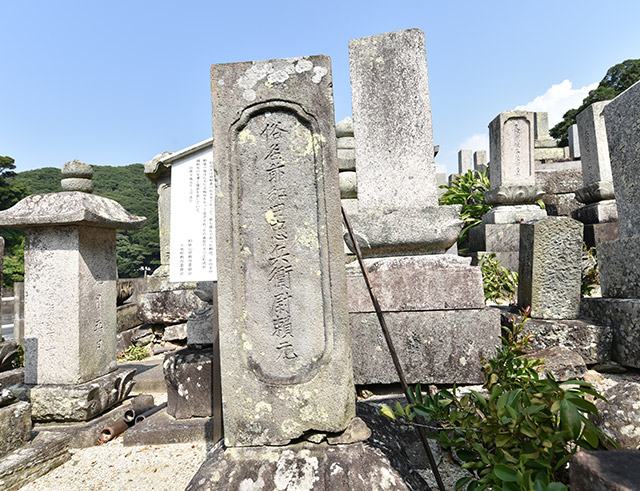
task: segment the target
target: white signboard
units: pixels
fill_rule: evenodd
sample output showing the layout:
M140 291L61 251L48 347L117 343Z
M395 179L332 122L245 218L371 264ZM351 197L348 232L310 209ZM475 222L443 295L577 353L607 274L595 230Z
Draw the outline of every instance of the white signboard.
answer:
M217 281L216 267L214 171L213 166L212 150L210 146L174 162L171 167L170 257L170 282L196 281Z

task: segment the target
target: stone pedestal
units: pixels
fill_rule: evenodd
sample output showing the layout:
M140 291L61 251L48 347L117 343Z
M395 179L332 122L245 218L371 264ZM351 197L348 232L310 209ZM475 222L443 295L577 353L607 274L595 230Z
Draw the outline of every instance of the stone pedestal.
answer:
M9 452L23 445L30 439L32 426L31 419L31 406L28 402L19 401L3 406L0 403L0 459Z

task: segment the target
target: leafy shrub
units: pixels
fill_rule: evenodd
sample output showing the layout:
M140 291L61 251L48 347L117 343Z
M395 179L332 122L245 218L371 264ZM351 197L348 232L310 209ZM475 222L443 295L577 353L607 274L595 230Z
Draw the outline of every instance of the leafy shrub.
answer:
M581 292L583 296L590 296L596 288L600 285L600 277L597 257L595 248L589 248L583 245L582 264L582 277Z
M411 404L403 405L398 403L394 409L384 405L382 413L392 419L399 419L414 424L426 424L433 436L443 448L449 449L470 475L457 481L456 489L476 490L485 489L509 491L525 490L544 491L556 491L569 489L560 481L565 479L567 464L578 448L595 449L603 444L614 445L588 418L598 412L590 398L603 398L586 382L574 379L560 384L549 372L542 379L538 372L543 361L523 357L530 339L521 334L526 319L503 330L503 344L494 358L484 362L485 394L474 391L460 397L455 390L441 390L433 395L422 394L419 384L409 392Z
M518 273L510 270L502 266L494 254L485 254L481 256L479 263L482 272L485 300L497 302L504 301L512 304L515 300L517 291L518 279Z
M134 361L138 361L146 358L150 355L149 350L147 346L139 346L131 345L123 352L118 355L118 360L122 362Z
M486 203L484 193L488 190L490 185L488 176L486 170L481 172L469 170L464 174L454 177L450 185L442 185L439 187L446 190L440 198L440 205L462 205L460 216L464 223L463 229L460 235L460 241L464 240L468 233L469 229L481 222L482 216L491 209L490 205Z

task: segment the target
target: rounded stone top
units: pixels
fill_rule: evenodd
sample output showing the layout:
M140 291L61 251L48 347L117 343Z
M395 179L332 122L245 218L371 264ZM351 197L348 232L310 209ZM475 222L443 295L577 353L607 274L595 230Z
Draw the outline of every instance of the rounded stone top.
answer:
M351 117L346 117L337 123L335 127L336 131L336 136L341 137L354 136L353 122Z
M77 160L73 160L64 164L62 171L63 178L79 178L92 179L93 175L93 170L91 166L87 164Z

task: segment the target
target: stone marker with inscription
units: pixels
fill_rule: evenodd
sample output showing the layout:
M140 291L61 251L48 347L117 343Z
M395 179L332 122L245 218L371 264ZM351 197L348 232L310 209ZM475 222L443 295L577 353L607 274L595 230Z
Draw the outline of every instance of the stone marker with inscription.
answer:
M478 172L483 172L487 171L488 167L488 159L486 150L478 150L473 153L473 158L474 170Z

